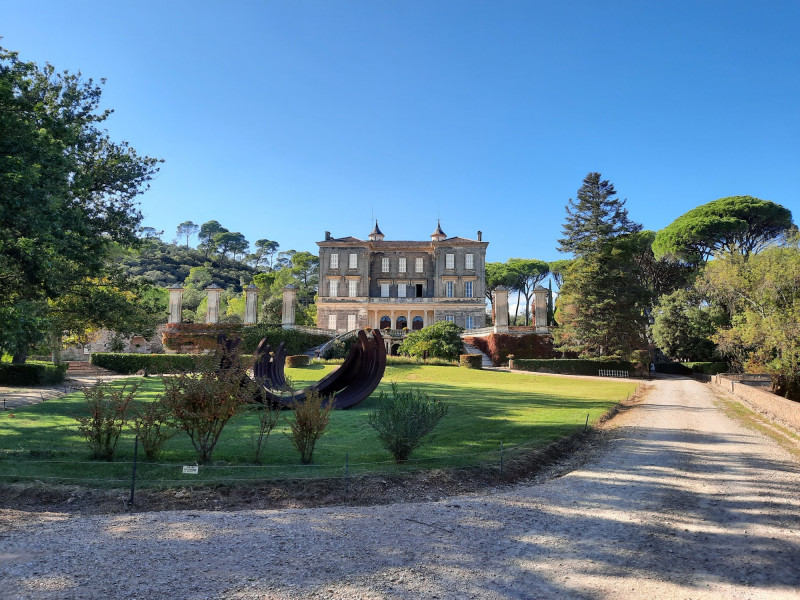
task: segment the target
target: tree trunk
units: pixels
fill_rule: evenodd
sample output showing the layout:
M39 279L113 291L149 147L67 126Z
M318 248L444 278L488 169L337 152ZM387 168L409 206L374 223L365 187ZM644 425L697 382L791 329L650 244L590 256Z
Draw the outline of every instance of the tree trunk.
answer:
M27 359L28 355L27 349L26 351L21 351L14 354L12 358L12 364L25 364Z

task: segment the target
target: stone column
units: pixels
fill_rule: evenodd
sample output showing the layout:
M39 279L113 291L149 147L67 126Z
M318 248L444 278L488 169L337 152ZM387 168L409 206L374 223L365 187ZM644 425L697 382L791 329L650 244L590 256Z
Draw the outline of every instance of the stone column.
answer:
M498 286L493 292L494 324L494 333L508 333L508 289L503 286Z
M244 324L248 325L255 324L257 320L257 309L258 287L251 283L245 290L246 305L245 308Z
M537 332L545 332L547 329L547 304L548 290L541 285L537 285L533 292L534 298L533 308L534 312L534 324Z
M290 328L295 325L296 311L297 287L292 284L291 283L283 288L282 326L282 328Z
M177 283L169 288L169 316L168 323L181 323L182 319L182 295L183 289L180 284Z
M215 324L219 322L220 302L221 293L223 289L212 282L205 290L207 294L207 301L206 324Z

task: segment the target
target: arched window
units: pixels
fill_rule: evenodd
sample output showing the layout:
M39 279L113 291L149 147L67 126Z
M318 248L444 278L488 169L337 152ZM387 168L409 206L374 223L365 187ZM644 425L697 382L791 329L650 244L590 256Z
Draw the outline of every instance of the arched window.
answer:
M415 316L412 320L412 330L419 330L423 328L423 318L419 316Z
M390 329L391 327L391 318L388 316L383 316L380 320L380 329Z
M397 330L401 330L406 327L407 327L407 318L404 316L399 316L396 320L396 328Z

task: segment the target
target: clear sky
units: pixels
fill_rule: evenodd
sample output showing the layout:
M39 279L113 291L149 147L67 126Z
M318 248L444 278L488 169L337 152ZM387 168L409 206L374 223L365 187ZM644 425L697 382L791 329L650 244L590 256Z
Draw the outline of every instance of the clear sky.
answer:
M138 152L166 159L161 171L141 200L146 225L165 230L164 240L172 240L179 222L216 220L252 241L268 237L287 249L315 251L323 235L367 237L374 214L388 239L428 239L439 216L446 234L473 238L482 229L490 262L522 257L554 261L566 204L589 171L600 171L627 201L630 217L655 231L697 205L725 196L747 194L778 202L800 216L800 1L614 1L406 0L239 2L0 0L0 44L32 60L107 80L103 105L116 111L106 125L115 140L129 140Z

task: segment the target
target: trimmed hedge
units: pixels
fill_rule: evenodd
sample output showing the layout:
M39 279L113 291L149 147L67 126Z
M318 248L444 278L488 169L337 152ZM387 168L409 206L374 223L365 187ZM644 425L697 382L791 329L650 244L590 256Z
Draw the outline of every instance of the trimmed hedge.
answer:
M330 340L331 336L323 333L315 334L300 330L286 329L279 327L261 325L245 326L242 331L242 351L249 354L253 353L261 340L265 337L272 347L276 348L281 342L285 342L287 355L299 355Z
M266 338L274 349L282 342L286 342L287 354L298 355L331 339L331 336L323 333L316 334L301 330L285 329L279 326L227 324L168 324L162 335L162 340L165 347L171 350L187 352L208 350L215 347L219 334L224 334L229 338L241 337L242 341L242 351L249 354L254 352L261 339Z
M131 374L143 370L149 374L163 374L196 371L204 355L192 354L148 354L126 353L92 353L91 358L91 363L103 368L111 370L121 374ZM243 355L242 359L246 361L252 361L252 356Z
M291 355L286 357L286 364L285 362L287 368L294 368L305 367L309 365L310 357L304 354L299 355Z
M461 354L459 358L459 363L461 367L473 369L482 369L482 360L483 356L478 354Z
M596 359L525 359L513 358L514 368L520 370L550 373L580 375L592 375L597 376L600 369L621 370L632 373L634 369L633 363L627 361Z
M507 355L512 354L519 359L551 359L559 355L553 349L553 343L552 336L539 334L518 335L502 334L491 334L483 337L465 337L463 341L476 347L489 357L495 366L499 366L507 361Z
M729 366L725 363L719 362L689 362L683 363L671 362L661 363L656 363L656 372L664 374L689 375L693 373L698 373L710 375L727 372Z
M49 362L28 361L24 364L15 365L7 363L0 364L0 384L11 385L44 385L55 384L63 382L69 365L65 362L57 364Z

